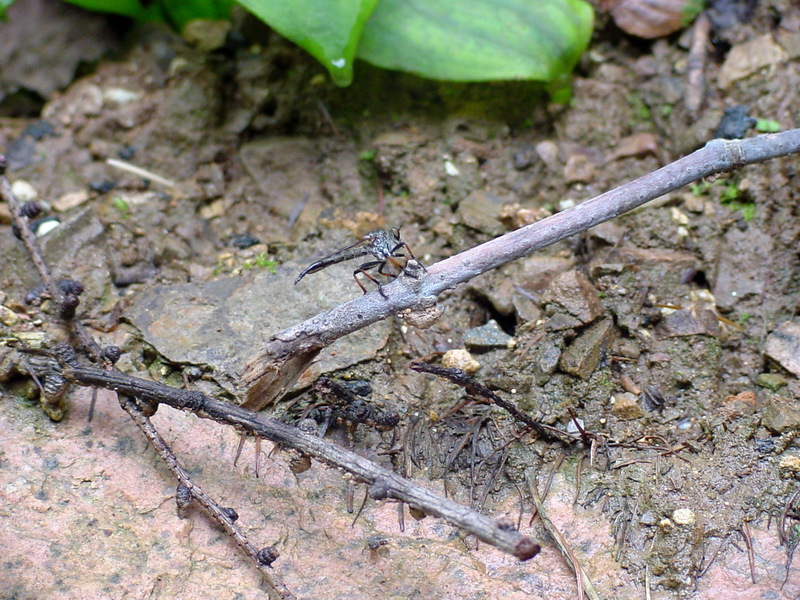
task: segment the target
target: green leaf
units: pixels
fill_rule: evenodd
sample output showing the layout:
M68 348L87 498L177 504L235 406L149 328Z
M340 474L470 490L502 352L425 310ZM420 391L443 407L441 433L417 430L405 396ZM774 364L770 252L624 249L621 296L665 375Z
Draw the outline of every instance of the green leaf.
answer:
M229 20L231 8L235 0L159 0L148 2L142 2L138 0L66 0L88 10L113 13L129 17L139 21L165 21L171 24L177 31L181 31L188 22L195 19L218 20Z
M762 133L777 133L781 131L780 123L774 120L762 119L758 119L756 123L756 130Z
M66 0L70 3L91 11L106 12L125 16L140 21L164 21L165 19L160 3L156 2L148 4L145 8L138 0Z
M6 20L7 17L6 12L9 7L13 4L13 0L0 0L0 20Z
M454 81L476 81L529 79L548 82L560 81L571 72L589 42L593 26L593 11L590 5L582 0L475 0L468 2L461 0L381 0L364 29L357 56L377 66L410 72L424 77Z
M234 4L234 0L159 0L164 12L167 16L168 21L180 32L188 22L196 19L222 21L231 19L231 9Z
M368 18L375 8L378 0L239 0L239 3L280 33L308 51L327 68L334 82L339 86L349 85L352 80L354 58L358 42Z

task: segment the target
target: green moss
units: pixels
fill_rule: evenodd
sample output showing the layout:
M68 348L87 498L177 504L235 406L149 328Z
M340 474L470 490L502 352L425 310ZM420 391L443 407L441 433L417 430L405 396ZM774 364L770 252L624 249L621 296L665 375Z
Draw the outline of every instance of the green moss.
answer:
M269 258L265 252L261 252L253 259L245 261L242 265L242 270L246 270L258 268L261 269L266 269L272 274L276 273L278 263L274 260Z

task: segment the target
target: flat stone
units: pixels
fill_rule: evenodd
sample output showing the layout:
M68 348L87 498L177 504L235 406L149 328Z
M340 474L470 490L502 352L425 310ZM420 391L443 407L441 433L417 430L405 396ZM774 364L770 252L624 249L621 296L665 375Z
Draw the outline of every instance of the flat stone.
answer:
M495 320L490 320L484 325L473 329L467 332L464 337L464 342L467 348L486 350L496 348L507 348L513 346L513 337L504 332Z
M499 235L503 233L504 229L499 219L500 213L505 201L484 191L477 191L470 194L458 204L457 214L460 220L464 225L481 232L492 235Z
M761 424L768 430L774 434L782 434L787 432L800 430L800 408L787 401L774 400L769 402L761 414Z
M511 277L506 276L502 269L498 272L490 272L484 273L472 279L467 286L469 290L489 300L494 308L500 315L507 316L514 312L514 305L512 300L514 293L514 285Z
M641 354L641 349L636 341L628 338L618 340L615 344L613 351L616 356L633 359L638 359Z
M559 365L562 371L585 379L592 373L597 366L603 353L604 348L610 343L613 333L613 326L610 319L605 319L591 326L578 336L562 354Z
M587 230L588 235L592 238L613 246L619 243L625 233L625 229L612 221L606 221Z
M771 260L773 249L772 236L768 235L751 223L744 232L737 227L733 227L728 230L719 251L717 266L712 289L718 308L723 311L732 311L737 302L748 297L761 298L765 290L766 280L763 272L764 266Z
M537 349L533 358L533 364L534 368L538 374L544 377L548 377L554 373L561 357L561 350L556 344L551 341L544 341Z
M544 328L548 331L562 331L570 329L575 329L581 327L583 323L575 317L564 313L556 313L544 323Z
M309 276L297 285L293 285L297 274L305 265L286 263L272 273L267 270L251 272L239 277L227 277L208 282L156 286L137 297L126 313L126 318L141 331L144 339L171 363L205 366L217 382L227 389L235 390L243 365L268 342L275 333L362 294L352 280L352 266L335 265ZM385 320L359 331L357 335L346 336L323 350L317 359L299 380L297 386L304 387L319 375L370 359L386 344L391 327L390 320Z
M519 269L513 276L514 284L529 292L538 292L544 290L558 274L565 272L573 267L574 261L565 258L550 256L542 256L536 255L518 261Z
M800 375L800 321L788 321L783 323L771 333L767 337L765 347L765 354L788 371L796 376Z
M541 311L531 298L515 289L512 295L512 303L519 323L528 323L538 321L541 317Z
M762 373L757 376L756 383L759 386L767 389L771 391L776 391L788 384L785 377L777 373Z
M642 514L639 520L639 523L646 526L652 526L657 524L657 519L655 514L652 510L648 510Z
M719 327L718 320L714 312L707 309L703 309L695 311L688 309L680 309L670 313L663 320L659 328L659 333L665 337L678 337L698 335L707 335L715 337L719 336Z
M600 317L603 313L599 298L598 292L581 272L577 270L571 270L557 276L543 293L542 302L545 306L556 307L552 312L565 312L580 320L584 324L590 323Z

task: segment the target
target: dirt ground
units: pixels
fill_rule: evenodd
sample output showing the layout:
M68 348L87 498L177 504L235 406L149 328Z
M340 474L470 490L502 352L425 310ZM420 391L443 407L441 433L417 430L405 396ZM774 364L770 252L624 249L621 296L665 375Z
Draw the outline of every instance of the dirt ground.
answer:
M273 413L294 422L322 401L307 389L318 374L371 383L371 402L402 417L393 432L330 425L327 436L487 514L507 517L542 542L542 554L523 564L431 517L418 521L394 504L369 502L353 522L365 490L322 464L295 476L285 455L262 448L258 478L252 441L235 466L237 433L163 407L153 420L198 484L241 515L239 522L257 547L276 544L282 555L274 567L298 598L576 598L575 576L533 514L530 485L550 486L544 504L602 598L790 599L800 597L800 567L790 560L800 536L798 509L800 357L800 222L795 181L800 160L791 156L704 181L445 293L443 317L423 331L389 320L334 344ZM797 127L800 96L800 13L790 1L715 4L702 107L693 115L685 107L692 29L651 42L628 37L599 15L595 37L575 76L573 102L551 106L534 84L443 85L358 65L354 86L337 90L304 52L246 20L224 48L204 54L158 26L137 27L121 35L121 24L50 2L18 0L1 31L0 142L20 197L40 200L60 225L39 239L57 276L80 280L86 288L79 313L101 343L122 347L121 370L237 400L242 366L273 333L361 293L345 265L293 281L306 265L377 227L397 227L420 260L427 265L650 172L715 138L727 108L746 107L725 122L749 137L772 121L784 129ZM195 509L184 520L175 513L175 482L110 394L102 391L89 422L90 390L73 390L66 411L41 409L35 384L9 366L11 340L61 336L41 309L24 301L38 280L0 204L0 598L260 598L259 575L236 545ZM596 442L567 445L538 439L497 408L465 401L460 387L408 370L409 361L464 347L479 364L475 378L547 424L573 433L578 422ZM123 159L168 181L142 177L107 165L107 159Z

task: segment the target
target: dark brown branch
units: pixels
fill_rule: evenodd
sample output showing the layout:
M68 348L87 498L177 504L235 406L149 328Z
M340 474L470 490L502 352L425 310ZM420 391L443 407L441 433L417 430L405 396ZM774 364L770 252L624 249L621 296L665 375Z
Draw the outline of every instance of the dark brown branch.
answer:
M68 281L69 287L65 287L56 282L47 265L34 235L28 225L28 217L13 192L5 175L6 159L0 154L0 197L9 205L15 228L57 309L58 316L90 359L105 366L112 373L114 364L119 357L119 348L107 347L104 352L83 325L75 317L75 309L78 305L82 287L78 282ZM232 513L223 509L209 496L194 484L167 445L137 405L125 396L120 395L120 404L148 439L163 460L179 481L179 486L202 506L210 517L218 522L235 540L253 560L262 573L263 582L272 598L290 600L294 598L290 591L266 569L277 557L277 552L271 548L256 550L233 522ZM38 361L32 360L26 367L37 383L41 391L44 409L50 417L59 420L63 414L61 404L66 394L68 385L58 372L50 369L54 361L37 357ZM61 353L62 361L71 362L74 358L74 349L70 346L64 346ZM37 373L43 374L44 383L40 383Z
M99 363L105 362L100 348L91 336L81 324L73 318L78 301L77 295L65 294L59 286L46 264L34 233L29 226L28 219L23 213L22 206L12 190L10 183L4 174L6 161L5 156L0 155L0 198L8 204L16 232L25 246L32 261L52 301L57 308L58 316L75 336L81 346L92 360Z
M512 403L504 399L487 388L463 371L459 369L443 367L422 362L412 362L409 366L412 370L431 374L444 378L464 388L466 393L470 396L483 399L501 408L536 432L546 440L557 440L568 443L574 443L577 438L567 433L541 423Z
M181 485L203 508L213 520L219 523L259 568L270 597L282 600L293 600L295 597L278 578L269 565L277 556L277 552L270 548L259 550L253 546L234 521L235 518L229 509L225 509L193 482L186 471L180 464L168 445L136 403L124 394L119 394L120 406L126 411L148 440Z
M485 272L522 257L631 210L696 180L789 154L800 152L800 128L776 134L766 134L743 140L711 140L705 147L658 170L545 219L509 233L442 261L428 268L425 275L420 268L415 277L403 276L382 288L382 294L376 291L334 308L276 334L265 347L248 361L243 373L243 384L247 391L246 408L257 410L276 400L291 386L319 350L339 338L404 310L431 308L440 293Z
M440 517L482 540L522 560L531 559L541 549L532 539L466 507L443 497L375 464L367 459L317 437L303 433L295 427L231 404L211 398L199 392L182 390L129 376L116 371L108 371L72 363L57 367L51 364L69 383L106 388L150 403L161 403L235 427L241 431L257 435L277 443L283 447L295 449L327 464L347 471L370 485L369 491L371 498L400 500L429 514Z

